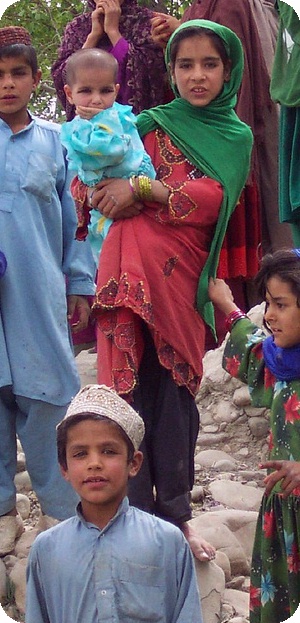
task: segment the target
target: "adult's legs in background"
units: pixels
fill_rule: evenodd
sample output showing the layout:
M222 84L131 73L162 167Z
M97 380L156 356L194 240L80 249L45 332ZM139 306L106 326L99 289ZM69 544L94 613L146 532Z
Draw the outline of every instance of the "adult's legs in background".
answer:
M41 507L42 513L59 520L65 519L74 515L78 497L70 485L63 478L60 472L57 458L56 437L56 425L63 419L68 405L59 406L19 396L16 396L17 411L16 430L26 457L26 464L31 480L32 486L38 498Z
M207 548L209 558L214 556L214 549L205 541L194 535L186 523L191 517L190 494L194 481L194 453L199 427L199 414L193 397L186 387L177 386L169 370L160 365L150 332L144 328L145 348L139 371L139 386L135 389L133 406L140 414L144 420L146 432L143 444L141 448L144 454L144 463L138 475L129 482L129 495L130 503L174 523L182 529L189 541L194 537L194 553L200 559L205 559L205 552Z

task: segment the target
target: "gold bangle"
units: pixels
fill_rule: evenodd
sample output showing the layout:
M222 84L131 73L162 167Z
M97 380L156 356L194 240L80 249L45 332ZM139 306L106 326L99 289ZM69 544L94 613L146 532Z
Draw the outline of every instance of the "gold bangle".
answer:
M136 186L135 181L137 176L132 176L127 180L129 181L130 189L133 195L135 201L139 199L139 196L136 190Z
M152 191L151 180L148 176L141 175L136 178L138 183L138 194L140 199L144 201L150 201L152 198Z

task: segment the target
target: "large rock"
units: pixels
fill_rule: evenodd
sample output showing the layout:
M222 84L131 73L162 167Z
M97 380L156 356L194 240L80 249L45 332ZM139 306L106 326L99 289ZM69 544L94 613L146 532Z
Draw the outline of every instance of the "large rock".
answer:
M219 550L223 551L227 556L230 562L232 575L236 574L240 575L249 574L249 569L258 513L253 511L245 511L225 509L226 510L213 511L202 513L189 522L198 533L208 540Z
M32 491L32 486L31 482L30 477L27 471L25 469L25 471L17 473L14 480L17 491L17 492L21 493L25 493L25 494L31 491Z
M219 623L220 619L220 614L222 606L222 601L225 588L225 577L222 569L213 562L204 563L204 562L195 561L196 573L200 592L203 617L203 621L206 623ZM193 622L185 622L189 623Z
M32 544L34 540L38 533L38 532L37 528L28 528L22 535L18 541L15 547L15 554L19 559L22 558L27 558Z
M10 574L10 579L13 584L15 588L14 594L15 596L15 602L17 607L21 613L25 613L25 606L26 584L26 571L27 561L26 557L21 559L18 559L12 570Z
M235 469L237 465L237 461L233 458L227 453L223 451L219 450L203 450L196 454L195 459L195 464L200 465L204 467L211 467L216 468L220 462L226 461L230 467L228 469Z
M249 594L245 592L232 589L225 589L223 597L223 605L227 604L232 607L235 615L245 618L249 616Z
M28 518L30 514L30 510L31 506L29 498L25 494L17 493L16 500L16 507L23 520L28 519Z
M225 504L230 508L235 509L239 509L247 511L258 511L259 509L263 493L263 489L243 484L239 482L229 480L225 480L215 480L209 485L209 489L214 499L219 502Z

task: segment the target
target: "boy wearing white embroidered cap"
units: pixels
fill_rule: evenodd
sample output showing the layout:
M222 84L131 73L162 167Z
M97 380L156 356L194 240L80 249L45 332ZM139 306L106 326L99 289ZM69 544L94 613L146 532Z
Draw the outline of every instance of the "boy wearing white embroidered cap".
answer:
M115 422L122 428L133 445L135 450L138 450L144 436L145 429L143 420L133 408L132 408L113 390L104 385L87 385L79 391L68 407L64 420L57 426L58 436L57 440L58 444L58 451L61 451L62 435L61 430L69 428L70 422L69 418L78 415L100 415L109 419ZM59 461L61 465L63 461ZM68 419L68 422L64 421Z
M144 433L144 424L139 415L113 390L103 385L88 385L77 394L71 403L63 420L57 427L58 458L63 476L69 481L80 497L75 516L40 534L33 543L28 560L26 602L26 623L60 623L70 620L74 623L129 622L192 623L203 623L192 554L180 529L165 521L129 505L127 494L127 482L139 472L143 457L139 449Z

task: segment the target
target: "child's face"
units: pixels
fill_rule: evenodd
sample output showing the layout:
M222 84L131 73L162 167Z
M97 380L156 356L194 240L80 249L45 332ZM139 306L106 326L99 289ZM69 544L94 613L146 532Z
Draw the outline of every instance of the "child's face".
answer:
M94 67L88 68L78 68L76 71L76 80L72 87L66 84L64 88L69 102L77 107L86 107L101 110L109 109L115 102L119 89L119 85L115 83L114 77L110 69L102 69L101 72Z
M185 39L180 42L178 49L174 67L171 73L172 81L176 85L181 97L194 106L202 107L206 106L219 95L225 82L230 78L230 71L225 69L223 62L211 39L207 36L198 36L196 35Z
M292 291L291 286L288 282L282 281L279 277L273 276L267 282L265 319L273 334L275 343L278 347L287 348L300 344L300 309L297 305L297 298Z
M135 476L139 470L142 460L142 452L135 452L132 460L128 463L128 448L121 434L115 426L106 421L84 420L71 427L68 432L66 452L67 470L61 468L64 478L69 481L81 499L83 513L86 520L91 521L102 527L114 516L127 491L128 478Z
M39 82L41 75L40 71L34 76L31 68L26 62L22 55L17 57L9 57L0 59L0 117L8 123L11 117L15 118L25 113L32 93L35 89Z

